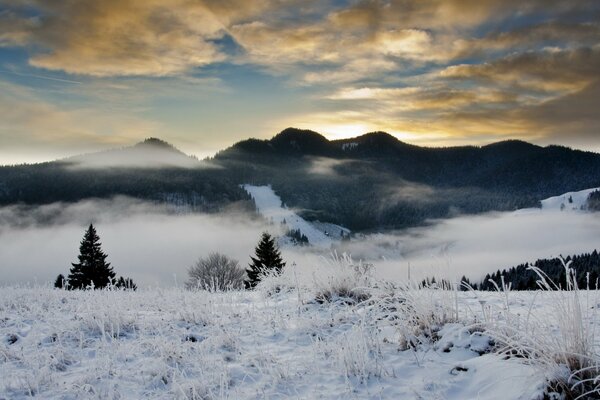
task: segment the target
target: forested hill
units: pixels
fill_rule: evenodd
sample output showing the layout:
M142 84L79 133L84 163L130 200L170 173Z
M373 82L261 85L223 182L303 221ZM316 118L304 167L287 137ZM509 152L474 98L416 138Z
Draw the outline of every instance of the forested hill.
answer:
M439 187L465 187L521 189L527 192L539 193L543 196L562 193L563 189L582 189L592 187L600 182L600 154L580 151L558 146L541 147L526 142L515 140L504 141L481 147L469 146L438 148L420 147L404 143L384 132L372 132L356 138L332 141L313 131L288 128L270 140L249 139L238 143L228 149L217 154L216 161L272 166L278 169L289 164L296 166L303 165L306 172L315 172L314 166L332 159L329 163L336 175L353 175L358 172L376 172L382 174L388 173L411 182L425 183Z
M558 146L541 147L521 141L505 141L481 147L469 146L441 148L420 147L404 143L383 132L375 132L351 139L330 141L316 132L293 129L287 129L270 140L245 140L217 154L214 161L230 170L234 180L257 184L270 184L288 205L301 209L305 217L333 222L355 229L398 228L420 224L428 218L440 218L459 213L476 213L494 210L504 211L537 206L540 200L569 191L600 186L600 154L580 151Z
M566 264L575 274L574 279L577 283L578 288L583 289L589 288L594 290L598 289L600 274L600 254L595 249L593 252L574 256L569 256L562 260L560 258L548 259L540 259L531 265L539 269L545 276L549 284L554 284L558 287L567 288L566 281L567 273ZM483 281L478 285L472 285L479 290L497 290L497 287L502 287L502 278L505 285L510 285L511 290L534 290L539 289L538 282L541 278L535 271L530 268L530 264L522 264L507 270L499 271L492 274L487 274Z
M83 156L49 163L0 168L0 204L40 204L58 201L73 201L93 197L108 197L120 194L156 201L188 205L191 210L216 211L235 204L250 205L249 196L238 186L243 183L270 184L288 206L296 207L304 217L341 224L355 230L369 230L406 227L421 224L427 219L444 217L458 213L476 213L494 210L508 210L536 206L541 199L566 192L600 186L600 154L579 151L557 146L541 147L520 141L505 141L481 147L469 146L441 148L420 147L404 143L384 132L375 132L351 139L330 141L316 132L288 128L269 140L248 139L218 153L214 158L201 161L191 158L166 143L154 138L129 148Z
M5 167L0 167L0 204L46 204L56 202L72 202L92 198L108 198L119 195L123 195L167 204L185 210L206 212L219 211L231 206L240 205L244 210L253 208L249 195L235 182L231 180L229 172L208 162L202 162L185 154L164 141L154 138L150 138L131 147L78 156L46 163Z

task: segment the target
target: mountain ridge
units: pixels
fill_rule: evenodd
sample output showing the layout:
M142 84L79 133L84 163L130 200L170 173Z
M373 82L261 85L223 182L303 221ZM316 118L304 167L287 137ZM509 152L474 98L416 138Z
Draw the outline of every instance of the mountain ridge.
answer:
M76 167L63 160L48 163L0 168L0 205L69 202L122 195L173 205L191 211L216 212L236 207L247 211L253 208L252 200L240 185L270 185L287 205L298 210L303 218L338 224L354 230L396 229L423 224L429 219L443 218L461 213L474 214L490 211L507 211L538 206L541 200L562 193L600 186L600 154L556 146L543 147L517 140L502 141L483 146L423 147L405 143L384 132L373 132L347 139L331 140L314 131L288 128L268 139L245 139L202 161L192 158L162 139L149 138L130 147L79 157L79 161L88 167Z

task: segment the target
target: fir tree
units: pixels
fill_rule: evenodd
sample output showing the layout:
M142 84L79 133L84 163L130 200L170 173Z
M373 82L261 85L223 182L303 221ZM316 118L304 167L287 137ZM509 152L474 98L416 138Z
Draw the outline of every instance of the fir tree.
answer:
M95 229L91 223L80 244L80 253L78 257L79 263L72 263L72 267L68 279L69 289L84 289L93 285L94 288L104 288L115 278L115 274L110 264L106 262L107 255L102 251L100 241Z
M285 264L283 261L279 250L276 245L273 237L266 232L264 232L259 243L255 249L255 257L251 257L252 262L251 262L246 270L247 278L244 283L246 289L251 289L255 287L262 278L265 273L273 273L280 274Z
M61 289L64 287L65 279L64 275L60 274L59 274L56 279L54 283L54 287L57 288Z

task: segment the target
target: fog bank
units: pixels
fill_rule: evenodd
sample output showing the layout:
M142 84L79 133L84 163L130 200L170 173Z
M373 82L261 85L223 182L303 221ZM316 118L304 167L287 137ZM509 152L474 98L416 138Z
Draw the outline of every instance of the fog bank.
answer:
M278 227L240 215L172 214L163 207L128 198L120 197L110 200L83 201L75 204L56 204L38 207L0 207L0 285L52 281L59 273L68 274L71 262L77 261L80 241L87 226L93 221L101 238L102 246L117 274L130 277L141 286L171 286L185 282L187 270L199 257L218 251L235 258L245 267L263 230L277 232ZM407 279L409 264L413 280L433 275L453 278L463 275L480 280L486 273L542 258L589 252L600 247L600 214L532 210L518 213L495 213L478 216L464 216L435 222L429 226L392 233L364 235L325 250L302 247L282 249L288 265L295 264L299 274L318 274L321 268L328 268L322 257L328 258L333 251L350 253L355 260L362 259L375 265L377 276L398 281Z

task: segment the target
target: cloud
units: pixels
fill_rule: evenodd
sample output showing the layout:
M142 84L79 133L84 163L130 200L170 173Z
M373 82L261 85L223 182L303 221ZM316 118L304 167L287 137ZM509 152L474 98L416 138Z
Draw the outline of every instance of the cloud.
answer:
M18 206L0 207L0 263L3 267L0 285L29 282L51 282L60 273L67 274L71 263L76 261L79 243L87 225L93 222L101 238L102 246L117 274L131 277L141 286L170 286L183 283L188 268L196 259L217 250L237 259L244 265L251 255L262 231L274 228L263 222L233 213L209 214L180 214L164 206L124 197L101 200L88 200L70 204L59 203L42 206ZM532 210L528 212L487 214L476 216L465 216L436 221L432 225L403 231L360 235L348 242L342 242L334 248L338 253L347 252L356 260L361 259L375 264L377 275L382 278L401 281L407 278L407 267L410 262L412 279L419 279L431 276L459 277L463 275L478 280L487 273L537 259L588 252L599 247L596 239L600 231L600 218L584 213L543 212ZM299 279L310 284L332 250L304 248L283 248L284 257L290 266L294 265ZM427 188L415 188L415 196ZM235 241L230 233L235 231Z
M279 119L293 126L307 120L303 126L339 136L359 133L359 127L388 131L404 139L423 144L481 143L518 135L543 142L555 137L564 144L589 143L596 125L570 122L555 118L556 129L537 116L553 102L584 91L598 79L600 35L600 7L596 1L523 0L368 0L351 2L204 0L103 0L77 1L0 0L0 47L24 47L32 71L36 68L56 71L57 79L115 84L115 91L100 88L97 95L138 115L138 110L148 104L138 98L160 97L165 91L176 92L171 77L190 79L202 73L204 79L224 79L230 70L241 71L238 79L231 79L230 101L240 100L236 85L246 86L255 74L269 74L288 84L276 91L281 100L301 96L305 113L278 110L264 126L274 126ZM561 138L552 132L569 128L583 134ZM213 128L211 121L209 130L218 130L232 122L224 122ZM141 130L142 121L135 117L135 130ZM170 118L177 129L183 119ZM186 133L190 138L194 129L186 125ZM211 144L211 150L226 145Z
M36 67L92 76L143 75L163 76L181 73L191 68L224 60L224 56L213 41L223 36L223 25L203 3L181 0L172 0L168 2L128 0L105 0L99 1L79 2L73 1L31 2L40 13L35 23L14 28L7 33L13 36L20 31L20 42L26 41L37 48L30 60L30 64Z
M512 55L487 63L471 65L464 64L451 66L440 72L440 76L446 78L477 80L485 82L498 83L507 83L522 88L550 92L556 91L566 92L580 89L587 84L599 78L600 62L600 48L594 47L581 47L573 49L547 49L540 51L530 51Z
M12 157L22 152L44 159L71 155L75 152L88 152L99 147L104 148L125 145L153 135L157 130L157 124L117 110L107 114L95 107L86 107L73 108L59 105L44 99L36 90L0 81L0 109L13 110L0 120L0 154L3 163L10 164ZM37 148L40 154L34 154Z
M186 278L188 268L199 257L214 251L222 252L239 260L243 266L253 251L262 231L269 228L260 222L232 214L209 215L201 214L172 214L164 207L128 198L119 197L107 200L92 200L71 204L55 204L38 207L18 207L0 208L0 264L3 268L0 284L52 281L59 273L68 274L71 262L77 261L79 243L88 224L94 223L100 236L103 248L117 274L131 277L135 282L143 286L170 286L183 283ZM232 240L231 232L235 232L235 240Z
M487 53L507 51L514 53L518 51L525 52L539 46L552 47L572 48L597 45L600 34L600 24L596 22L565 22L550 20L537 24L529 25L512 30L491 32L482 37L472 38L462 38L455 41L453 45L457 58L470 57L480 57Z
M600 219L585 213L577 214L569 213L532 211L528 213L494 213L477 216L463 216L439 221L428 227L410 229L403 232L367 235L358 240L341 245L338 251L345 251L351 253L355 259L362 259L374 263L379 276L402 281L407 279L409 264L412 279L418 280L435 275L439 277L458 278L464 275L477 281L486 274L527 262L533 262L539 258L549 258L583 253L598 249L598 243L594 239L600 232Z
M339 178L341 175L337 172L337 167L351 163L356 162L355 160L344 159L344 160L330 158L324 157L311 157L309 160L308 173L323 176L330 178Z

